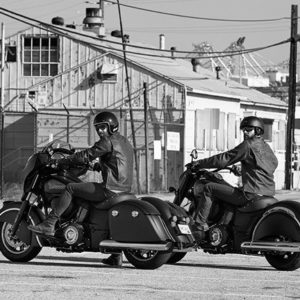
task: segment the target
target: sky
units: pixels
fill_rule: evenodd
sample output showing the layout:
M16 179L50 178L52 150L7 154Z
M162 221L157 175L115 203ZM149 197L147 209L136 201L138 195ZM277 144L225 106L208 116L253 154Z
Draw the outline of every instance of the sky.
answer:
M155 47L159 47L159 35L164 33L166 49L174 46L178 51L193 51L193 44L207 42L213 47L214 51L221 51L227 48L231 43L236 41L241 37L245 37L244 45L246 49L267 46L286 40L291 36L291 5L298 5L298 16L300 16L299 8L300 0L210 0L206 1L200 0L119 0L120 4L129 5L144 9L153 10L166 13L202 18L209 18L215 20L207 20L183 17L178 17L121 6L121 11L124 33L129 34L131 41L141 42ZM52 18L58 16L63 17L66 24L75 24L80 26L85 16L86 7L97 7L97 1L73 0L0 0L0 7L40 21L51 23ZM278 63L289 59L290 45L285 44L256 52L268 61ZM104 23L108 35L114 30L119 29L120 25L117 5L106 3L104 7ZM6 36L28 27L28 26L0 14L0 22L4 23ZM269 19L278 19L273 22ZM215 19L223 19L223 22ZM298 54L300 49L298 42Z

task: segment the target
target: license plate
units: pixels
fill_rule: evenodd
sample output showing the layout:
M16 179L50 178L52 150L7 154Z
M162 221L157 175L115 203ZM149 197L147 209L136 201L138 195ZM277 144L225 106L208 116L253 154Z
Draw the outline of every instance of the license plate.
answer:
M185 224L178 224L179 229L182 234L191 234L191 232L189 226Z

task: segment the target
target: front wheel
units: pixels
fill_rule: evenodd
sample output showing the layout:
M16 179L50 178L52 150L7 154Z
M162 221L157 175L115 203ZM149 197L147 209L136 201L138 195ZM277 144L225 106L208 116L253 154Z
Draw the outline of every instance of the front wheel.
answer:
M34 258L38 255L42 248L37 246L28 245L22 241L16 236L12 237L11 232L12 224L5 222L0 222L0 250L4 256L8 259L13 262L28 262ZM20 226L25 226L26 223L21 222Z
M174 254L173 252L170 258L167 262L167 264L175 264L181 260L186 256L187 252L175 252Z
M172 252L165 252L150 250L125 250L124 253L128 261L134 266L139 269L154 269L158 268L167 262L170 258L172 256Z

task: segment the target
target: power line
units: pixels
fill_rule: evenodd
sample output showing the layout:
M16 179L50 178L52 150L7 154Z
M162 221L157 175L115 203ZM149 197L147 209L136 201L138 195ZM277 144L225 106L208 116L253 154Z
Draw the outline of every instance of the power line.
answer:
M285 17L266 19L234 19L214 18L200 17L185 15L177 14L173 13L163 12L155 10L143 8L135 6L124 4L119 4L122 6L130 8L139 10L153 13L160 14L177 17L185 18L202 20L213 21L232 22L270 22L282 20L290 19L290 17ZM117 4L116 2L109 0L102 0L104 1L113 4Z
M183 51L175 50L173 51L147 47L129 44L126 43L126 46L163 53L164 52L172 54L170 55L163 55L159 54L149 53L142 52L142 53L126 50L127 53L138 55L149 56L154 57L177 58L187 59L187 56L175 56L174 53L194 54L196 53L200 56L194 58L204 58L200 55L205 53L205 58L210 58L224 57L245 54L263 50L269 48L281 45L286 43L291 40L289 39L283 41L269 45L265 46L248 49L235 50L227 51L216 51L210 52L210 56L207 55L207 52ZM111 44L123 45L123 43L102 39L84 34L76 31L75 32L67 28L63 27L57 27L51 24L43 22L37 20L8 10L0 7L0 13L6 16L32 26L39 27L29 22L22 20L19 18L9 15L10 14L16 15L24 19L30 20L32 22L38 23L46 27L50 31L52 30L61 34L69 38L71 38L80 42L85 43L84 41L71 37L65 33L60 32L62 31L67 32L99 41L105 42ZM99 49L99 47L111 50L112 51L122 51L122 50L108 46L101 45L94 43L87 43ZM9 14L2 12L3 10Z

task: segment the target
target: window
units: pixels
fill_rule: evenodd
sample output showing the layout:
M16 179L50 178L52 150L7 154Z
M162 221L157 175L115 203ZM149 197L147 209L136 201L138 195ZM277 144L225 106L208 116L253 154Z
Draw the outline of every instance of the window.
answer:
M59 48L58 37L41 37L33 36L29 37L24 35L23 40L23 76L44 76L46 77L58 75Z
M263 117L264 127L264 134L263 136L266 141L272 142L272 128L274 120L270 119L264 119Z

